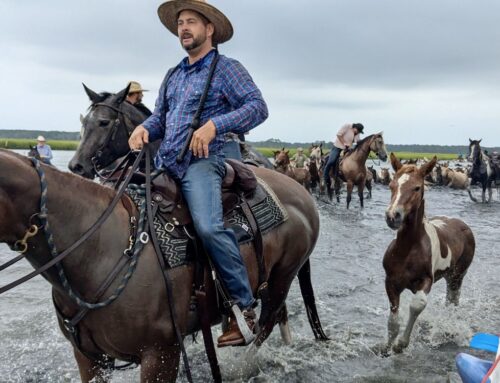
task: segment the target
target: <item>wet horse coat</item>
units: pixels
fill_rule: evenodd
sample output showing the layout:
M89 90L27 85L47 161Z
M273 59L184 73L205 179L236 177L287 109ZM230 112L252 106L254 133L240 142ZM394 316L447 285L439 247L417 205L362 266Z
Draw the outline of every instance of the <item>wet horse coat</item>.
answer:
M458 305L462 281L473 259L475 248L475 242L473 234L469 227L461 220L443 217L426 218L424 214L424 179L432 170L437 161L436 157L428 163L419 168L414 165L402 165L391 152L391 161L396 174L390 185L392 195L390 204L386 212L386 220L389 227L397 231L397 236L390 244L385 253L383 263L386 274L385 286L390 303L390 315L388 323L388 343L385 350L392 348L398 353L408 346L414 323L427 304L427 297L434 283L444 277L447 284L447 303ZM411 301L409 318L403 336L394 344L399 332L398 312L399 314L400 294L407 288L415 295Z

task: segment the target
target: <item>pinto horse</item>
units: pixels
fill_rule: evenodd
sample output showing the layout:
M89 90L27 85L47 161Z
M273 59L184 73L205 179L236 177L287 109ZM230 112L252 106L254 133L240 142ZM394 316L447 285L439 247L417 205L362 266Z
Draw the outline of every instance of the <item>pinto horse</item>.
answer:
M475 240L471 229L461 220L444 217L434 217L428 220L424 214L424 177L431 172L437 161L436 157L419 168L415 165L403 165L391 152L391 162L396 174L390 185L391 191L391 202L386 211L386 222L390 228L397 231L397 236L390 244L385 253L383 263L386 274L385 286L390 305L390 314L388 322L388 343L385 351L392 349L396 352L400 352L408 346L415 321L427 304L427 297L434 283L444 277L447 284L446 302L458 305L462 281L473 259L475 250ZM414 295L410 305L410 314L403 336L394 344L399 332L399 316L400 294L406 289L411 290Z
M148 240L139 256L135 271L121 294L111 305L89 311L79 324L80 348L73 349L83 383L96 378L105 380L101 364L86 355L106 355L110 358L141 363L141 382L171 382L177 379L180 349L168 308L168 299L161 270L152 245ZM47 189L42 196L40 189L41 180L30 159L6 150L0 150L0 240L15 249L14 244L24 237L25 242L36 214L40 212L41 198L47 199L45 215L49 221L55 244L60 249L66 249L76 242L100 217L116 194L114 190L76 175L59 171L52 167L41 164ZM257 347L266 339L283 313L285 301L293 279L298 275L309 318L318 338L325 339L317 314L310 277L309 259L319 235L319 217L313 200L307 191L292 179L268 169L254 168L255 174L271 188L288 214L288 219L276 228L263 236L263 250L269 286L269 319L262 325L254 343ZM131 216L135 211L125 195L112 211L109 217L88 240L84 242L60 263L72 288L83 300L92 300L100 286L123 255L129 244ZM171 268L167 272L173 284L173 304L176 320L183 337L200 329L197 312L190 310L194 265ZM72 317L79 311L79 304L67 294L68 286L62 283L59 275L53 266L41 275L51 283L55 307L66 317ZM53 259L41 229L27 240L26 258L36 269ZM258 283L258 265L252 244L243 244L240 248L254 293ZM210 323L214 324L220 321L214 284L207 273L205 279ZM128 270L121 270L116 279L105 291L103 298L108 299ZM70 338L66 324L59 319L59 325L65 337Z
M473 185L479 183L482 188L482 203L486 202L485 194L488 189L488 203L491 202L492 194L492 186L500 176L500 170L496 166L492 165L491 160L481 149L480 144L481 140L471 140L469 137L469 153L468 158L472 163L472 167L469 173L470 185ZM477 200L472 194L470 188L467 188L470 197L475 203Z
M370 152L374 152L380 160L384 161L388 160L382 133L370 135L357 143L356 148L343 157L339 165L339 176L335 181L335 191L337 202L340 202L340 193L341 181L347 182L347 208L349 208L352 196L353 187L357 185L358 194L361 207L364 208L364 197L363 193L366 183L366 175L367 171L366 164Z

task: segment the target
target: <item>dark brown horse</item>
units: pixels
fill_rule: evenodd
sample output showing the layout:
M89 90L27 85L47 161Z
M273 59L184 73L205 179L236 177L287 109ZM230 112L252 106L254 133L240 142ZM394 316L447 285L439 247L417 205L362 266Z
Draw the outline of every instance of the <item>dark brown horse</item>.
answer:
M135 272L121 295L111 305L89 312L79 323L81 346L85 353L105 354L112 358L128 361L135 361L141 364L141 382L176 381L180 349L172 327L164 281L150 240L141 253ZM265 340L282 314L286 297L293 279L298 275L309 317L315 329L322 331L316 311L310 278L309 257L315 245L319 231L319 219L313 200L304 188L289 178L267 169L254 168L256 175L267 183L278 197L288 214L288 219L274 230L264 235L263 244L266 269L269 277L270 313L269 320L263 324L255 342L258 347ZM95 223L116 194L114 190L73 174L61 172L50 166L41 165L44 171L48 188L47 198L48 216L57 247L61 250L66 249L81 237L84 232ZM117 205L105 223L89 239L61 262L72 288L86 300L90 300L129 245L130 212L125 203ZM32 222L32 216L40 211L40 179L29 158L4 150L0 150L0 241L12 246L25 235ZM167 271L174 286L174 306L178 324L184 337L200 329L197 314L189 310L193 279L193 266L181 266ZM42 275L52 284L55 304L67 318L73 316L78 310L76 303L68 297L55 269L51 268ZM27 259L36 269L51 259L46 240L41 231L28 241ZM103 372L96 362L74 348L82 381L87 382L95 378L105 380ZM258 267L252 244L240 246L254 293L258 282ZM213 285L207 274L207 293L209 298L210 320L214 324L220 321ZM120 282L125 269L103 295L106 299ZM64 324L59 322L62 332L69 340L69 334Z
M363 193L366 183L366 174L367 170L365 165L370 152L374 152L380 160L387 161L387 154L383 138L382 133L378 133L369 136L358 142L355 149L345 156L341 161L339 167L339 176L335 181L335 191L338 203L340 200L340 195L341 179L347 183L347 208L349 208L352 196L353 187L357 185L358 194L361 207L365 207L363 201L364 197Z
M386 213L386 220L389 227L397 232L397 236L390 244L385 253L383 263L386 274L385 286L390 303L390 315L388 323L388 341L386 352L392 347L395 352L400 352L408 346L415 321L427 304L427 297L434 283L444 277L447 284L446 302L458 305L462 281L473 259L475 250L475 242L473 234L469 227L461 220L444 217L434 217L428 220L424 214L424 177L431 172L437 161L436 157L419 168L414 165L403 165L391 152L391 161L396 174L390 185L391 191L391 201ZM410 314L404 333L400 339L394 344L399 332L399 316L400 294L406 289L411 290L414 295L410 305Z

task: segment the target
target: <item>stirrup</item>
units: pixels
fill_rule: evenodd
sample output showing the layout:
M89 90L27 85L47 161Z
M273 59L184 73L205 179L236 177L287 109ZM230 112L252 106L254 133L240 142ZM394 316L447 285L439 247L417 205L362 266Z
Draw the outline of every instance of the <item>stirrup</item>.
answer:
M232 305L231 309L233 313L238 326L243 337L245 341L245 345L247 345L251 343L255 339L255 335L253 333L250 329L246 321L240 308L236 305Z

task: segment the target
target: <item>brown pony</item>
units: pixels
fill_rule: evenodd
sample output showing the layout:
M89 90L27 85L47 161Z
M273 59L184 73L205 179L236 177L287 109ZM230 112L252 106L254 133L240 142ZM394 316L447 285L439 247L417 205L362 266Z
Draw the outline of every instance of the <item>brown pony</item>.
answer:
M290 162L289 151L284 148L278 151L274 151L274 169L279 172L288 176L296 181L303 186L310 192L311 176L308 169L304 168L297 168L292 166Z
M178 370L180 349L174 331L168 308L168 300L162 274L150 240L144 247L132 277L120 296L109 306L89 311L79 324L81 347L84 353L74 349L82 381L89 382L95 378L99 381L106 381L105 375L97 362L83 354L107 355L111 358L141 363L141 382L171 382L176 380ZM253 168L254 173L274 191L288 215L288 219L275 229L263 236L263 247L269 287L269 320L263 323L254 344L258 346L267 338L279 318L283 318L284 304L292 281L298 273L302 293L307 302L307 313L316 330L320 330L310 278L309 256L312 252L319 234L319 217L313 200L304 188L289 178L264 168ZM77 241L100 217L116 194L114 190L73 174L61 172L51 166L41 165L46 178L48 218L57 248L62 251ZM122 199L99 230L60 263L73 289L87 301L91 299L129 245L131 205ZM34 215L40 211L41 192L39 175L28 158L6 150L0 151L0 240L13 248L15 243L27 234ZM190 311L194 265L187 265L167 270L173 284L174 306L177 322L183 336L197 332L200 327L196 311ZM64 316L73 317L80 307L67 294L54 267L41 275L52 284L54 303ZM52 260L45 237L42 229L28 241L27 259L36 269ZM254 293L258 282L258 267L252 243L240 246ZM213 283L207 274L206 283L210 322L214 324L220 322ZM105 300L115 290L127 270L122 270L103 296ZM59 325L65 337L69 339L67 327L60 320ZM318 338L326 338L321 329Z
M338 203L340 200L340 181L343 180L347 183L347 208L349 208L353 187L357 185L358 194L361 207L364 207L363 198L363 193L366 183L366 176L367 170L365 165L370 152L374 152L380 160L384 161L388 160L382 133L378 133L369 136L358 142L355 149L345 156L341 161L339 167L339 176L335 181L335 191Z
M408 346L414 323L427 304L427 297L434 283L444 277L447 283L446 302L458 305L462 281L474 257L475 243L473 234L469 227L461 220L444 217L434 217L428 220L424 214L424 177L431 172L437 161L436 157L419 168L414 165L403 165L391 152L391 162L396 174L390 185L391 191L391 201L386 213L386 222L390 228L397 231L397 236L390 244L385 253L383 263L386 274L385 286L390 303L390 315L388 323L388 343L385 351L392 349L396 352L400 352ZM406 289L411 290L414 295L410 305L409 319L402 337L394 344L399 332L398 314L400 302L400 294Z

